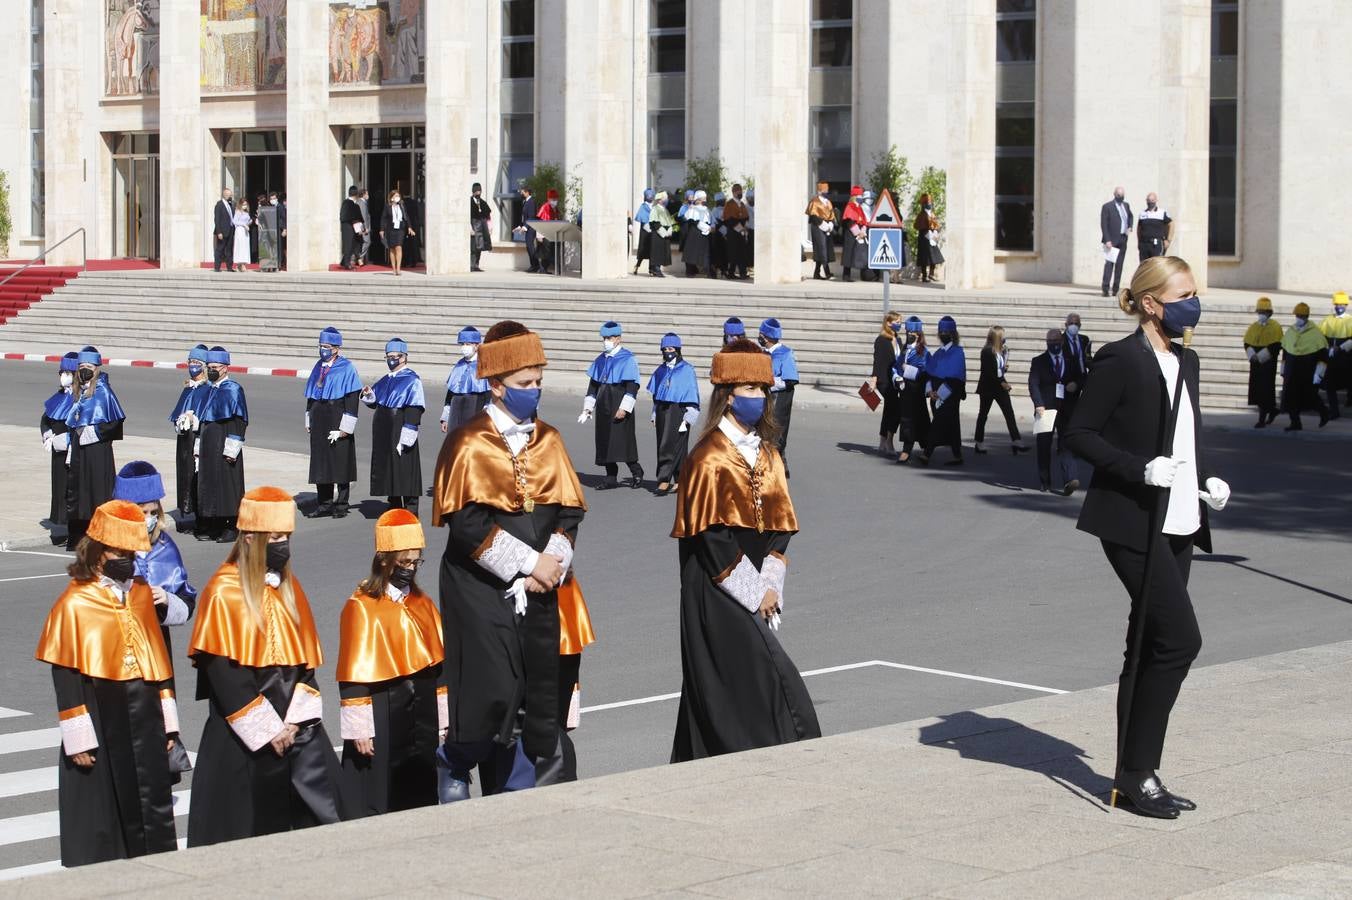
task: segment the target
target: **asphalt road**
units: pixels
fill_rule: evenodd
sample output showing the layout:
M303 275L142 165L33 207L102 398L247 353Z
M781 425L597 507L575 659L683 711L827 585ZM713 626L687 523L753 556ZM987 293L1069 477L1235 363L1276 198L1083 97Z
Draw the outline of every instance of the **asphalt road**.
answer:
M1040 493L1031 456L1011 457L1002 439L962 468L898 468L865 451L876 442L876 419L861 413L802 409L794 418L789 449L792 491L803 531L793 540L782 640L807 679L825 731L834 733L1111 683L1119 669L1128 601L1093 539L1073 528L1080 501ZM1230 419L1205 433L1215 466L1233 486L1232 505L1212 518L1217 555L1198 558L1191 588L1205 640L1199 666L1352 638L1352 591L1347 578L1349 500L1348 439L1292 439L1275 431L1254 432ZM600 639L583 657L583 710L591 707L575 737L583 777L664 763L669 754L676 702L662 697L680 690L677 547L669 537L674 500L628 489L588 494L590 508L579 537L576 566ZM56 727L49 671L31 656L48 605L64 585L65 553L42 550L0 554L0 650L5 661L0 707L28 714L0 718L0 870L56 859L54 777L41 774L54 764L56 738L33 732ZM341 520L303 520L293 540L293 562L313 605L328 660L320 675L331 736L338 735L336 689L332 679L339 609L368 565L373 523L384 503L364 502L360 514ZM242 375L250 410L249 446L304 453L302 384L298 379ZM161 370L114 369L111 373L134 435L170 437L166 416L177 394L178 374ZM0 423L32 425L52 382L51 366L3 361L0 365ZM560 428L589 489L600 475L592 460L591 426L576 425L579 398L550 393L548 382L541 415ZM205 718L204 704L193 702L186 627L174 633L184 736L194 750ZM179 540L195 584L201 586L224 557L224 546ZM654 454L646 394L638 407L643 464L651 473ZM428 559L441 555L445 534L429 528ZM357 436L363 478L370 455L362 420ZM428 446L422 458L429 485L436 447ZM352 497L364 500L367 485L357 482ZM429 399L442 390L429 382Z

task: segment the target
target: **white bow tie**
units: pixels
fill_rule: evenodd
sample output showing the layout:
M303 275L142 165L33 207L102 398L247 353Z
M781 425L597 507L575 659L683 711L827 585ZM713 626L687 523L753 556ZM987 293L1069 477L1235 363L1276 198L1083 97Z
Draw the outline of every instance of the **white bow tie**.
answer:
M265 572L264 578L265 584L275 589L280 587L281 581L281 577L279 573L269 570Z
M504 437L521 434L530 435L535 429L535 424L531 422L514 424L509 426L502 432Z
M741 447L747 447L753 449L758 449L762 440L758 433L753 431L747 433L736 440L736 446Z

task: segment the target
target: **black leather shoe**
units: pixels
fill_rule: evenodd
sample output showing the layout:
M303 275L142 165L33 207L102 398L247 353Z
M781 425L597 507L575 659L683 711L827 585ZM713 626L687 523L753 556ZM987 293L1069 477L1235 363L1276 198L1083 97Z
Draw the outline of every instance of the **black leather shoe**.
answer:
M596 488L598 490L611 490L619 487L619 483L617 478L610 478L608 477L599 484Z
M1063 486L1062 491L1063 496L1069 497L1073 495L1080 486L1079 480L1072 479Z
M629 480L629 486L634 489L640 489L643 485L643 481L644 473L641 469L637 472L632 474Z
M1160 819L1176 819L1180 813L1180 809L1174 802L1172 797L1163 787L1158 778L1153 772L1135 773L1124 772L1114 786L1117 792L1118 804L1126 803L1139 814Z
M238 539L238 531L234 529L226 529L215 538L215 542L224 544L233 543Z
M1166 787L1161 783L1161 788L1175 807L1181 811L1189 812L1197 810L1197 805L1194 801L1173 792Z
M349 511L347 507L337 507L335 506L332 512L332 518L339 519L346 517L348 515Z
M306 518L315 518L329 516L333 515L333 508L331 504L321 504L312 509L304 514Z

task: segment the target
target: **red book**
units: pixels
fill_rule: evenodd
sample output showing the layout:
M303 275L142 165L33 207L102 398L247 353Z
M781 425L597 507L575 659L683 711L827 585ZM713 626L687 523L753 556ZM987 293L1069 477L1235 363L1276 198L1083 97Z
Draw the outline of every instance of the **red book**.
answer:
M858 391L859 395L868 406L870 410L876 410L881 402L881 397L867 380L861 386Z

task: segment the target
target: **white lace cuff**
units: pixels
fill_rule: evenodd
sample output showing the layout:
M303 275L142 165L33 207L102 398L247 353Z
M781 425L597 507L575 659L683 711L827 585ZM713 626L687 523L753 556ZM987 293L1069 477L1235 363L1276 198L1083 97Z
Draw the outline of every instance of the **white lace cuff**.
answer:
M583 408L584 412L593 412L596 405L596 397L588 395L584 399Z
M636 398L634 395L626 394L622 399L619 405L619 408L627 413L632 413L636 404Z
M765 583L760 573L744 554L727 575L717 582L718 586L733 599L753 614L759 609L765 593Z
M87 425L80 428L79 445L83 446L100 441L96 425Z
M76 707L59 711L59 721L63 750L69 756L96 749L99 745L91 717L84 704Z
M574 553L573 545L564 533L556 532L549 539L544 552L559 558L565 575L571 567Z
M419 432L417 428L407 425L401 427L398 444L403 447L411 447L417 442Z
M272 706L263 696L259 695L243 708L226 717L226 722L250 752L257 751L271 741L283 728L283 722Z
M1352 338L1347 339L1342 341L1338 346L1344 352L1352 352Z
M692 426L696 424L700 414L700 410L698 406L689 406L684 409L682 417L683 422L688 426Z
M163 689L160 693L160 700L166 735L180 732L180 726L176 702L173 691L169 689Z
M66 452L69 447L69 432L62 432L53 436L52 443L52 448L54 452Z
M451 409L450 405L445 405L443 408L440 419L441 423L446 423L450 420Z
M567 730L574 730L580 726L580 686L574 683L564 725Z
M448 687L444 686L438 686L437 691L438 731L446 730L449 725Z
M347 435L354 434L357 423L357 417L349 413L344 413L340 421L338 430Z
M169 626L175 626L185 624L190 617L190 612L185 602L177 594L166 592L167 601L166 615L162 624Z
M223 455L230 459L237 459L243 447L244 442L243 439L235 436L228 436L224 443L223 450Z
M320 691L301 681L296 686L284 722L297 725L323 718L322 701Z
M375 728L372 697L368 696L341 699L340 707L340 736L342 740L370 739L375 737Z
M307 410L305 414L305 426L308 431L311 427L311 413Z
M490 537L475 556L475 561L483 568L503 581L510 582L521 574L530 574L538 562L539 554L528 545L496 526Z
M779 598L779 605L783 606L784 587L787 571L787 561L782 557L772 553L764 559L761 568L761 575L767 586L775 591Z

